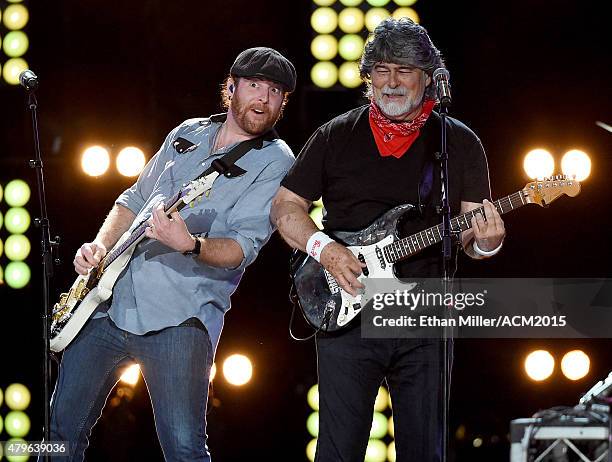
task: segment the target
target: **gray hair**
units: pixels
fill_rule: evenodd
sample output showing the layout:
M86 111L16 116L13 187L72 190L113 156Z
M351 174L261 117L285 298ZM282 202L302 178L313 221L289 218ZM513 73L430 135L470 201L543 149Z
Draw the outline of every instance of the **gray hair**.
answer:
M376 63L384 62L403 65L407 65L421 69L431 77L436 68L446 68L440 52L433 44L425 28L417 24L409 18L387 18L378 25L374 31L372 40L366 45L360 64L360 76L368 85L367 94L371 93L370 82L370 74ZM434 86L430 84L425 91L425 97L429 99L436 99Z

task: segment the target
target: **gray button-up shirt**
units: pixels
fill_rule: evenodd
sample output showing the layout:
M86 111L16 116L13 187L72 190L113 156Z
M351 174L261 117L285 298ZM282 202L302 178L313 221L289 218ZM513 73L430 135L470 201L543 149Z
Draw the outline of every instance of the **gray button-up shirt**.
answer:
M190 232L216 238L231 238L242 247L244 257L238 268L230 269L212 267L193 257L185 256L155 240L146 239L138 245L129 264L116 283L111 304L107 311L101 309L94 317L109 315L119 328L137 334L142 334L177 325L192 317L199 318L208 331L214 349L222 331L224 313L230 308L230 297L237 287L246 267L253 261L274 230L269 218L272 199L279 187L279 183L293 163L294 157L291 150L283 140L276 139L264 142L262 149L252 149L235 163L247 172L240 177L230 178L220 176L215 180L209 195L191 207L185 207L180 212ZM184 184L198 177L210 164L230 150L235 144L211 153L215 136L222 122L208 119L188 119L170 133L159 150L147 165L135 184L120 195L116 202L137 214L130 231L151 215L151 209L178 192ZM194 144L193 148L180 154L173 146L173 142L180 137Z

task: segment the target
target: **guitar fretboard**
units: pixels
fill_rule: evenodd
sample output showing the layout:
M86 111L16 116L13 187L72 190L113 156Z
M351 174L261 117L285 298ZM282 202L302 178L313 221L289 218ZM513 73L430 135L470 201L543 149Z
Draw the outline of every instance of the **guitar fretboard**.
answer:
M102 261L99 266L102 272L133 244L145 238L145 230L148 225L147 219L145 220L134 229L128 238L120 245L112 249L112 251L108 253ZM184 193L182 190L167 200L164 210L167 215L176 210L180 210L185 205L181 200Z
M420 232L396 241L382 248L385 257L388 262L393 263L404 259L430 246L442 241L443 225L439 225L426 229ZM500 215L504 214L521 207L526 204L523 191L516 192L491 203L493 203ZM471 220L479 213L484 214L484 207L480 207L451 219L451 229L453 233L459 233L471 228Z

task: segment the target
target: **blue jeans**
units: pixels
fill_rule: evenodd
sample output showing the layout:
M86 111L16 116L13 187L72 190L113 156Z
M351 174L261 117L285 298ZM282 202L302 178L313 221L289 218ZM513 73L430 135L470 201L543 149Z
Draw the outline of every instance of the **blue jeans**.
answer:
M92 427L100 416L108 395L126 366L135 362L139 364L151 399L157 432L166 461L211 461L206 442L206 410L210 372L213 359L213 352L209 336L203 326L179 326L144 335L135 335L120 329L108 318L90 320L79 335L64 353L52 402L52 410L50 431L51 441L69 441L70 457L58 460L82 461Z

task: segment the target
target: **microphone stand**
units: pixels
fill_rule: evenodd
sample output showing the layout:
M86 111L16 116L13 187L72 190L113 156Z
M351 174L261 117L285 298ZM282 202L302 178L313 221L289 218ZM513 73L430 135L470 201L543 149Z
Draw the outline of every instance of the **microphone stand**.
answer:
M450 101L441 100L440 106L441 126L441 141L440 152L435 154L440 163L441 183L441 194L442 202L441 206L443 231L442 236L443 280L444 300L450 291L450 267L452 242L451 215L449 199L448 163L447 140L447 130L446 119L448 115L448 108ZM443 427L442 432L442 461L446 462L448 457L449 429L450 376L451 372L452 350L451 331L452 327L446 325L443 329L443 344L441 377L442 391L442 399L441 414Z
M51 377L51 360L58 361L50 349L50 322L52 315L49 291L51 279L53 275L53 264L59 264L59 260L53 258L53 254L57 254L60 238L50 239L50 228L47 210L43 170L43 165L40 146L37 109L38 104L33 88L27 88L28 94L28 107L32 115L35 155L35 159L28 162L30 168L35 169L40 210L40 217L34 220L35 224L40 228L42 269L43 277L43 311L42 316L44 349L43 356L44 409L44 418L43 437L45 442L50 442L50 399ZM49 461L49 455L45 454L44 460Z

